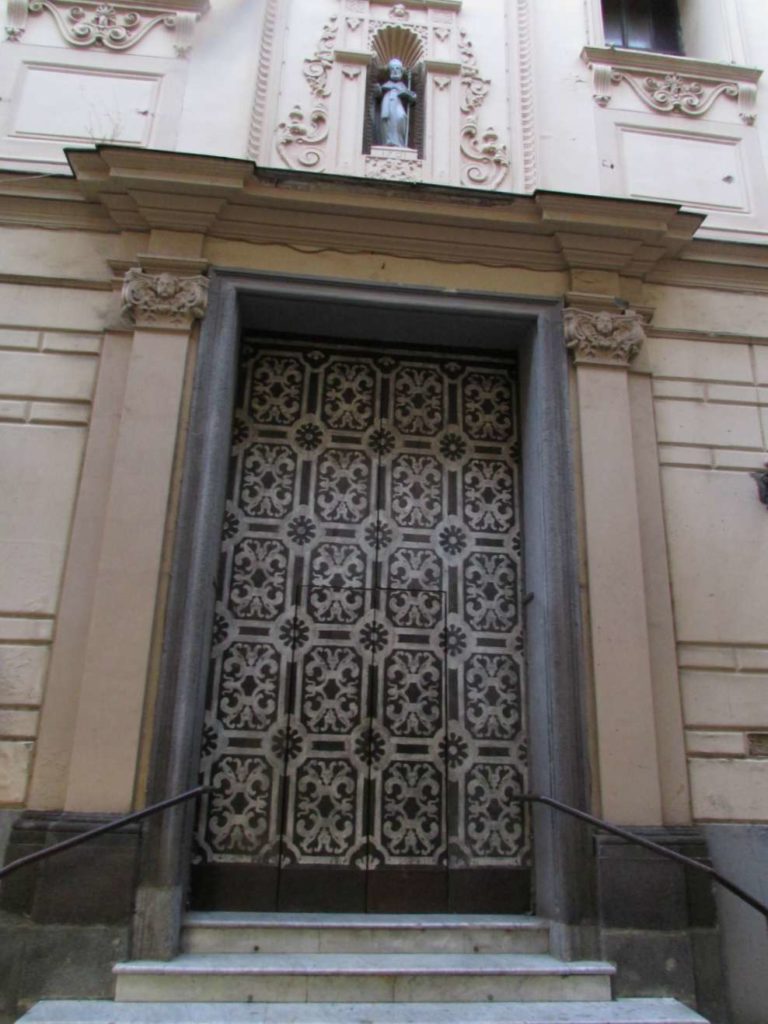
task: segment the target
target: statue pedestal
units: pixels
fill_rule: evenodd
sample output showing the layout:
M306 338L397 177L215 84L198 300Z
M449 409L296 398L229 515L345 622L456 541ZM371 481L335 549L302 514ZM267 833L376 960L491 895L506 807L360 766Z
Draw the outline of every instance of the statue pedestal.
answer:
M405 161L418 162L418 150L406 147L377 145L373 145L370 154L373 158L397 161Z
M417 150L405 147L389 146L372 146L370 155L366 156L366 166L365 173L367 177L398 181L419 182L423 180L423 161L419 159Z

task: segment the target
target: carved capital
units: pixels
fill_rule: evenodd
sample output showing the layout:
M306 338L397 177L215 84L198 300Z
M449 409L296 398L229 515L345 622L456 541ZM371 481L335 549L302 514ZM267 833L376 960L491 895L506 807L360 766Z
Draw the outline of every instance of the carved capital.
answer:
M166 272L155 274L146 273L139 268L131 268L125 274L122 291L122 315L124 322L138 326L187 327L195 320L204 317L208 296L208 279L203 275L182 276Z
M594 312L571 308L564 311L564 330L566 347L572 351L576 362L593 362L613 365L626 366L637 356L645 339L644 321L640 314L632 309L617 313L604 311Z

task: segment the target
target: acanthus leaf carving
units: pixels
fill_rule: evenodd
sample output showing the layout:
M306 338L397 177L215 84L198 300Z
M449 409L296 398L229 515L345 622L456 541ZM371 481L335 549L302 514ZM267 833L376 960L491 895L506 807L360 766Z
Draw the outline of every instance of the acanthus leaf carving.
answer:
M471 162L464 172L465 184L480 186L487 185L491 190L498 189L510 169L510 161L506 145L500 143L498 134L493 127L489 127L480 135L476 120L470 119L465 123L461 133L461 152Z
M278 154L287 167L294 169L299 168L317 170L322 170L323 151L321 147L328 137L327 110L320 105L313 109L307 119L300 106L296 105L291 110L287 119L278 125L276 146Z
M190 326L193 321L204 317L208 296L208 279L203 275L181 276L166 272L155 274L148 273L134 266L125 273L122 291L122 317L126 323L135 325L174 326Z
M94 4L86 0L76 6L64 6L51 0L29 0L28 11L32 14L47 12L52 16L63 39L72 46L85 48L93 46L100 46L110 50L123 51L135 45L157 26L163 24L167 29L180 31L180 38L175 48L179 56L185 56L191 47L192 28L198 14L170 10L151 16L126 6L101 3Z
M592 312L575 308L564 310L564 331L566 347L572 351L576 360L626 366L637 356L645 340L644 320L639 312L629 309L616 313L605 311Z
M308 83L313 94L322 99L328 98L331 94L327 83L329 74L334 62L334 48L339 26L337 16L330 17L323 27L321 37L313 57L304 60L304 76Z
M611 82L615 84L626 82L643 102L655 111L662 113L678 112L693 117L703 116L721 95L738 100L740 89L736 82L713 82L691 78L677 73L670 73L658 78L634 75L620 70L612 70L611 75Z
M461 31L460 36L459 49L462 60L462 96L461 111L465 114L471 114L477 110L484 101L490 89L491 82L481 77L478 67L478 62L473 45L466 32Z

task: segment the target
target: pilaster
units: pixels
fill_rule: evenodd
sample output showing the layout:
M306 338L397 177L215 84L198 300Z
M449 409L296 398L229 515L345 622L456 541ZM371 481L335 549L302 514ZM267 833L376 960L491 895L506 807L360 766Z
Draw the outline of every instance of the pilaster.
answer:
M565 341L575 357L588 569L589 612L597 725L597 746L602 815L619 824L656 825L663 821L648 627L628 374L629 365L639 352L645 337L641 315L634 311L614 312L567 309L565 313Z
M127 269L121 282L122 324L133 331L124 382L124 395L112 451L111 472L104 497L101 530L94 529L92 600L81 659L81 678L71 738L71 754L64 792L64 810L82 812L125 812L132 808L158 587L189 342L195 321L204 314L207 297L207 279L199 272L206 266L202 260L171 260L150 256L139 258L140 266ZM78 507L76 516L87 515L86 507Z

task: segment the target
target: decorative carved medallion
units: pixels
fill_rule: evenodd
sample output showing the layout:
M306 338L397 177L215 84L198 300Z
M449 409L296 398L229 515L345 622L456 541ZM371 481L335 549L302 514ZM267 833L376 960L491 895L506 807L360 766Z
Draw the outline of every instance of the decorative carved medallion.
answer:
M401 21L408 20L411 16L403 3L398 3L392 7L389 13L390 18Z
M152 29L161 24L180 35L175 47L178 56L186 56L191 48L193 26L199 15L193 12L177 12L169 4L169 10L150 16L139 4L137 9L124 4L93 3L85 0L77 6L65 5L54 0L10 0L6 35L11 40L18 40L25 31L27 13L36 14L47 12L52 16L63 39L72 46L84 48L101 47L116 51L128 50L146 36Z
M572 308L564 310L564 330L566 347L572 350L577 361L597 362L627 365L636 357L645 340L644 321L638 312L628 309L620 313L601 311L596 313Z
M732 82L709 82L686 77L676 73L670 73L661 78L635 76L623 71L613 70L611 74L611 81L615 84L625 81L646 105L661 113L678 112L695 117L705 114L712 106L719 96L724 95L733 99L739 99L739 85Z
M583 49L581 56L593 72L593 100L603 108L612 102L614 87L624 82L646 106L659 113L676 113L697 119L707 113L721 96L737 101L739 117L747 125L755 124L758 83L762 73L760 69L642 52L617 51L611 48L588 46Z
M471 162L464 172L465 184L486 185L491 189L498 188L508 173L510 165L507 147L499 142L499 136L493 127L487 128L478 139L478 125L471 119L464 124L461 135L461 151Z
M149 274L138 268L131 268L125 275L122 292L122 315L125 322L138 325L175 326L189 326L193 320L203 318L206 309L208 296L208 279L202 275L180 276L169 273Z
M323 156L322 144L327 140L328 133L327 112L324 107L319 106L312 110L307 121L300 106L296 105L290 112L287 119L278 125L276 147L279 155L288 168L296 168L322 170L321 163Z
M331 95L327 85L328 74L334 63L334 48L339 26L337 17L333 15L323 27L321 37L313 57L304 61L304 76L308 83L313 94L320 98L327 98Z

